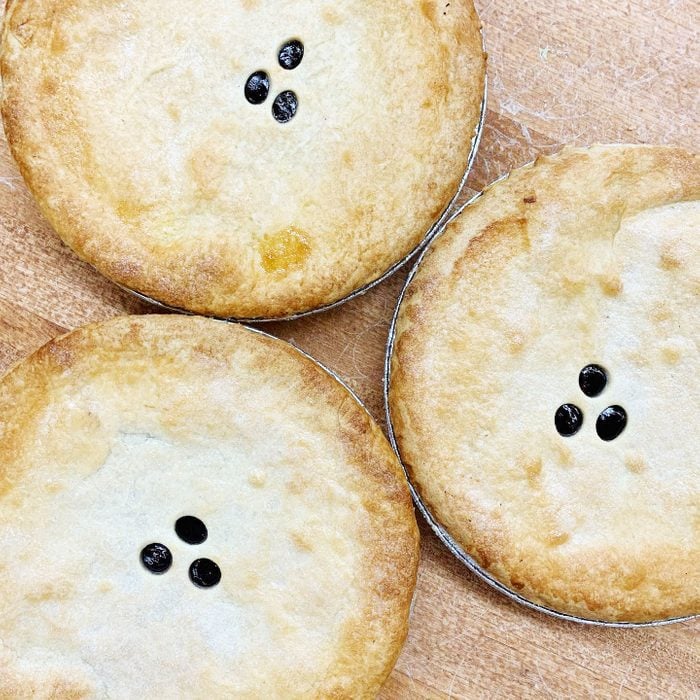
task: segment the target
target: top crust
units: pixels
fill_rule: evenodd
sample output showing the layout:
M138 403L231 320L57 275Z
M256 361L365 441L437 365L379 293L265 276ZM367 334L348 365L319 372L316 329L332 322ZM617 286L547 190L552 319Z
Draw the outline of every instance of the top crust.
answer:
M674 148L634 146L600 146L585 150L570 148L513 172L465 210L431 246L408 287L397 318L388 404L400 453L416 487L435 517L476 561L507 586L536 603L588 619L641 622L700 613L700 489L698 400L700 396L700 319L697 312L700 292L700 158ZM628 426L617 439L606 443L596 436L596 417L606 406L621 404L628 414ZM591 362L603 365L610 376L605 392L588 399L578 387L578 372ZM562 438L554 428L554 412L563 403L577 404L585 414L582 429L572 437Z
M485 68L479 22L471 0L458 0L447 7L435 1L280 3L257 0L128 0L114 4L93 0L26 0L9 4L2 45L3 115L7 137L22 173L47 218L68 246L112 280L167 304L205 314L238 318L281 317L325 306L371 282L414 249L455 194L465 170L483 96ZM250 105L243 96L243 84L253 71L262 69L271 75L271 93L264 105ZM299 95L299 112L289 124L277 124L269 111L275 94L290 88ZM299 68L286 72L277 63L278 46L292 37L304 42L305 56Z
M197 318L150 316L123 318L84 328L48 344L0 380L0 542L4 554L0 587L0 697L108 697L372 698L391 670L404 640L418 561L418 534L407 484L395 456L379 428L345 388L291 346L239 326ZM165 544L173 553L173 568L161 577L150 574L139 563L139 550L153 541ZM211 557L223 570L220 585L203 591L188 581L188 564L198 557ZM206 543L195 547L179 541L172 526L182 514L202 517L210 532Z

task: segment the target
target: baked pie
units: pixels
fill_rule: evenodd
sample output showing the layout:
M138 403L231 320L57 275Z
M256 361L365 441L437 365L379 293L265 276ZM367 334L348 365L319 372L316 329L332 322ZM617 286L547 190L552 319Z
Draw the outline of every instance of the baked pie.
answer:
M374 697L395 661L405 637L418 560L418 535L408 488L401 468L385 437L357 400L322 368L288 344L240 326L199 318L154 315L122 318L78 330L49 343L0 380L0 568L0 697L260 697L271 698Z
M599 146L588 149L566 148L557 155L541 158L492 186L470 206L432 243L407 287L395 324L388 403L396 441L417 493L439 525L487 574L526 600L568 615L603 621L645 622L700 614L700 313L700 158L676 148L637 146Z
M378 2L333 1L284 3L247 0L129 0L102 4L87 0L9 0L2 47L3 115L8 140L23 175L47 218L65 242L78 254L115 282L173 307L226 318L284 317L329 305L376 280L415 249L458 191L470 154L481 111L486 69L479 23L471 0Z

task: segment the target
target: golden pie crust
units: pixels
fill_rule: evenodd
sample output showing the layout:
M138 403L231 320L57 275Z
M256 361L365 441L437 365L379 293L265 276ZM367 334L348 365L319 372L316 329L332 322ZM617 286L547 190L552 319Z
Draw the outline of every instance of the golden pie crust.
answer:
M2 47L3 115L7 138L25 180L50 223L73 250L112 280L171 306L226 318L282 317L328 305L375 280L416 247L456 193L467 164L480 112L486 74L479 21L471 0L382 2L343 0L285 3L244 0L127 0L113 4L88 0L9 0ZM256 69L269 72L271 91L264 105L251 105L244 97L244 83ZM271 105L276 94L289 88L298 94L299 112L283 126L273 119ZM304 42L305 56L296 70L283 70L277 62L278 47L293 37Z
M0 589L0 697L101 697L372 698L391 670L405 638L418 558L418 534L407 484L394 453L375 422L344 387L291 345L233 324L179 316L125 317L81 329L50 342L0 380L0 539L3 555ZM174 555L172 569L156 577L140 563L140 549L152 542L164 543ZM190 563L201 556L214 560L223 572L218 586L197 589L187 576ZM203 519L209 538L197 547L181 541L174 532L174 521L185 514Z
M420 495L436 519L477 563L511 590L540 605L592 620L641 622L700 614L700 351L700 201L700 158L673 147L600 146L586 149L569 148L513 172L466 209L430 247L408 287L398 314L390 372L389 407L400 454ZM596 433L597 415L610 405L621 405L628 414L627 427L616 440L604 441ZM579 389L579 370L593 362L605 367L609 382L601 395L590 399ZM583 411L583 426L574 436L564 437L555 430L554 413L564 403L572 403Z

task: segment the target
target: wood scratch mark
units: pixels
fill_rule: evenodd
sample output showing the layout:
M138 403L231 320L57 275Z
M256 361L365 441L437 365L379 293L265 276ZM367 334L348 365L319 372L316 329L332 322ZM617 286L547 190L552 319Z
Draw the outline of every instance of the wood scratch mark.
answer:
M0 177L0 185L5 187L12 191L16 191L17 187L14 183L21 181L21 178L17 177L8 176L6 177Z
M535 668L544 690L548 697L554 697L552 692L545 680L540 667L539 663L535 657L533 660Z
M459 664L455 669L452 675L447 691L447 696L449 700L453 698L453 693L455 681L462 670L467 659L467 655L463 655L460 660Z

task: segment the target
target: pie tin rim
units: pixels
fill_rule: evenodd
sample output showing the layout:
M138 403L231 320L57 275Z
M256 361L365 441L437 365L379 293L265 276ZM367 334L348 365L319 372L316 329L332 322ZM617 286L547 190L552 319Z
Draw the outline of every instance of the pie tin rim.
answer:
M389 328L384 361L383 392L386 426L390 443L404 471L415 505L434 533L453 556L462 564L485 583L514 602L530 609L558 619L596 627L627 628L655 627L690 621L700 618L700 614L666 618L641 622L627 621L612 621L583 617L560 611L532 601L504 584L473 559L452 537L427 506L412 481L408 470L403 460L394 432L389 397L391 378L391 362L393 354L396 332L396 326L402 303L414 278L431 246L464 211L482 197L485 192L498 183L508 178L510 172L506 172L455 210L447 219L442 229L435 234L426 244L414 262L397 299ZM534 164L534 159L521 167L528 167Z

